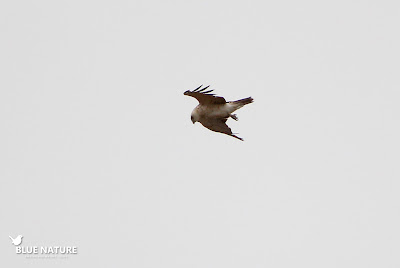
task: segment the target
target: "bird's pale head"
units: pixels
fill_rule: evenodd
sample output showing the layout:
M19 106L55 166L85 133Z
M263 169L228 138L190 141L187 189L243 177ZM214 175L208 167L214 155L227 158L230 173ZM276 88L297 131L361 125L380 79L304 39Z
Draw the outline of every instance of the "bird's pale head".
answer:
M193 124L194 124L194 123L199 121L199 117L197 113L196 114L196 110L194 110L191 115L191 120Z

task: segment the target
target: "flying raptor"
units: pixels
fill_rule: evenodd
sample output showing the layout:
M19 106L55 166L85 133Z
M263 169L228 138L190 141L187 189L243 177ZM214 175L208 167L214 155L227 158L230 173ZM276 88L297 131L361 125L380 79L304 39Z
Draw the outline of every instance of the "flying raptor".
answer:
M199 122L205 127L213 131L223 133L236 138L243 141L243 139L233 134L231 130L227 125L226 122L229 117L237 121L238 117L233 112L239 109L245 105L253 102L253 98L249 97L235 101L231 101L227 102L224 98L211 93L214 90L206 90L210 87L208 86L201 89L202 85L201 86L192 91L187 90L184 95L190 96L195 98L200 102L191 113L191 120L194 124L195 122Z

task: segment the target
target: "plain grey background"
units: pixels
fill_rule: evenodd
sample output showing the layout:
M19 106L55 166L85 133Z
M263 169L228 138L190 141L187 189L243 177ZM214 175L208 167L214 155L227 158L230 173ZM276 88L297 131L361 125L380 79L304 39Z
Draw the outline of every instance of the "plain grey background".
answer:
M400 267L399 137L400 5L397 1L47 1L34 1L2 1L0 5L1 36L0 49L0 151L1 170L0 205L1 211L0 238L0 267L89 267L334 267ZM190 114L197 101L182 94L186 90L195 88L201 84L208 84L229 101L252 96L256 101L238 111L239 121L228 120L229 124L245 141L212 132L190 121ZM73 245L78 247L78 255L63 259L28 259L17 254L8 236L24 235L23 245Z

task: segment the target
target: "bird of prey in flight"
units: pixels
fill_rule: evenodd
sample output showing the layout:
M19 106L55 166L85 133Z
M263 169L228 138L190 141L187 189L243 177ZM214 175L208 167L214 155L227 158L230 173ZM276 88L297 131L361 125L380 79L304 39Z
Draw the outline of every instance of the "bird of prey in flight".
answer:
M200 102L191 113L191 120L194 124L195 122L199 122L205 127L213 131L223 133L236 138L243 141L243 139L233 134L231 130L227 125L226 122L229 117L237 121L238 117L232 113L245 105L253 102L253 98L250 97L234 101L229 101L227 102L224 98L210 93L214 90L207 90L209 86L207 86L201 89L202 85L201 86L192 91L188 90L183 94L189 96L196 98Z

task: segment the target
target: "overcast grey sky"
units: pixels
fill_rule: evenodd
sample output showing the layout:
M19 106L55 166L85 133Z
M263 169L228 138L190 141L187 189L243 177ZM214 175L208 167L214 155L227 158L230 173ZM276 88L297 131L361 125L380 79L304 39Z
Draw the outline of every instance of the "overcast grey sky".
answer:
M2 216L0 227L0 267L95 267L317 267L400 267L400 197L399 144L400 4L396 1L104 1L39 1L4 1L0 3L0 73L0 159L1 163L0 212ZM197 101L182 94L186 90L195 88L201 84L210 84L216 93L230 100L252 96L256 101L238 111L239 122L228 120L229 125L245 142L210 131L190 121L190 114ZM23 246L42 245L75 245L79 253L66 259L29 259L16 253L9 237L24 235Z

